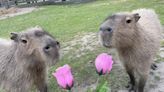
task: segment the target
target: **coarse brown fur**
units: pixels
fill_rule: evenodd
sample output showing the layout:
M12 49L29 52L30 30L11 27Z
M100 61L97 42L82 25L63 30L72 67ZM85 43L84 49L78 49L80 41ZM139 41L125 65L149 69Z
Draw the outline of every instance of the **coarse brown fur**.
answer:
M101 24L100 29L100 39L102 44L106 47L115 47L118 52L120 60L122 61L125 68L130 78L131 87L129 90L129 92L133 90L136 92L144 92L144 87L146 83L150 69L151 64L152 64L158 50L159 50L161 37L162 28L159 20L157 15L153 10L149 9L137 9L139 10L135 10L132 12L122 12L114 14L110 16Z
M8 92L29 92L32 85L35 85L39 92L47 92L47 66L55 64L59 57L59 42L56 41L52 36L45 32L42 28L38 27L33 27L35 28L26 29L28 30L18 33L11 33L11 40L9 41L2 39L0 39L0 86Z

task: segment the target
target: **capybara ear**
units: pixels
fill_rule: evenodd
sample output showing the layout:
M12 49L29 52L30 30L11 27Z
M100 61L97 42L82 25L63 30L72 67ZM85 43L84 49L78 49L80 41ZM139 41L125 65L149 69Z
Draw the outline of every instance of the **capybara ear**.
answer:
M42 28L38 25L36 25L35 28Z
M18 39L18 33L14 32L13 32L9 34L11 34L11 35L10 39L16 41L17 43Z
M133 14L136 22L138 22L138 20L139 20L141 16L137 13Z

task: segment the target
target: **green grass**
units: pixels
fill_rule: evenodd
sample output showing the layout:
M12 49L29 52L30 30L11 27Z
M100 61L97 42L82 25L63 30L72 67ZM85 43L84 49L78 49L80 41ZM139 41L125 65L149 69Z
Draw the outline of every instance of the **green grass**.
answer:
M157 13L158 13L162 24L164 24L164 1L162 0L96 0L98 1L82 4L78 4L60 5L42 6L43 9L26 14L17 16L3 20L0 20L0 37L10 38L9 37L9 33L14 31L18 32L30 27L38 25L44 28L49 32L55 36L61 43L62 44L68 41L73 40L74 36L78 34L90 32L97 32L100 24L106 16L107 16L113 13L121 11L130 11L134 9L141 8L151 8L155 9ZM67 54L54 66L50 68L49 73L49 92L63 92L63 90L57 86L56 80L51 76L52 71L54 71L57 67L62 65L66 63L70 65L73 69L73 74L74 74L77 86L81 86L78 84L81 84L90 85L95 83L98 77L95 71L94 64L90 64L89 61L94 61L96 55L102 52L107 51L107 49L96 47L94 51L84 51L85 54L80 57L76 58L78 57L71 58L76 50L80 47L78 46L72 50ZM120 86L120 84L123 84L127 82L123 81L119 84L115 83L117 73L114 72L116 68L114 67L112 71L109 76L109 83L114 84L110 86L114 89L121 87Z

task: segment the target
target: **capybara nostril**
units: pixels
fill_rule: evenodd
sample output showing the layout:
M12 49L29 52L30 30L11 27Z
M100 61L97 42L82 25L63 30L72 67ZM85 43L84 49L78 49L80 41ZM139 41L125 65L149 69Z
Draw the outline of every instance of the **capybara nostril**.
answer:
M106 29L107 31L111 32L112 31L112 27L111 29L110 27Z
M100 27L99 31L106 31L111 32L112 30L112 28L110 27L106 28Z

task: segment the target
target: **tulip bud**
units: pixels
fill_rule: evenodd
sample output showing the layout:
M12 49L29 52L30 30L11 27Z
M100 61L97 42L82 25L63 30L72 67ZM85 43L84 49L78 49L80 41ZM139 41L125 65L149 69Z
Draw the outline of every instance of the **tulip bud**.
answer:
M108 53L103 53L99 55L98 55L95 61L95 64L97 72L99 75L105 75L105 74L110 72L112 68L113 60L112 61L112 56L107 54Z
M57 70L53 73L52 74L56 79L58 84L60 84L58 85L65 89L70 90L71 90L72 86L73 88L73 83L74 79L72 74L71 71L71 67L67 64L63 66L56 69Z

